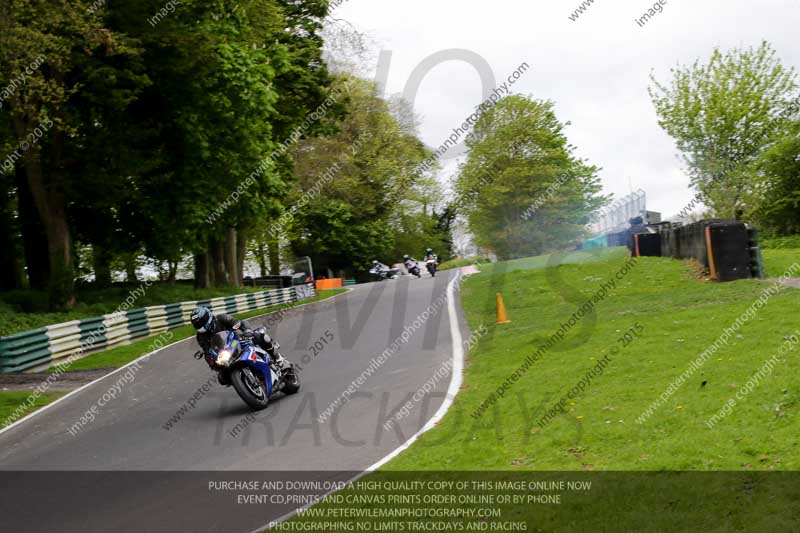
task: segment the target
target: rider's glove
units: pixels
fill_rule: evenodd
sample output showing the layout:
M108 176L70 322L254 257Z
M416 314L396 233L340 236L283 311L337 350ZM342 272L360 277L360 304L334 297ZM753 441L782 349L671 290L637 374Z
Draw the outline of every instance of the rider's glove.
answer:
M254 335L251 331L241 332L240 338L240 342L243 347L247 347L253 345L254 339Z

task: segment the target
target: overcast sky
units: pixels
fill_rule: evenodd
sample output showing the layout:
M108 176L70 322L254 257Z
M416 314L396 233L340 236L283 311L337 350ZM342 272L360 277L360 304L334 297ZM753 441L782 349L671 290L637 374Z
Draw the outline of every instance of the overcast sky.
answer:
M524 61L532 66L512 88L512 92L555 101L558 119L571 122L566 134L580 156L602 168L600 175L606 192L619 197L641 187L648 193L648 208L669 217L682 209L693 197L672 140L660 128L647 92L650 71L665 82L673 65L708 58L714 47L757 46L763 38L771 42L786 66L800 67L797 26L800 21L799 0L667 0L662 12L641 28L635 21L655 3L647 0L597 0L574 22L567 17L581 5L581 0L553 1L485 0L350 0L335 9L334 16L346 20L374 39L381 49L393 51L387 85L387 94L402 93L413 69L431 54L450 49L468 49L484 59L490 66L499 85ZM419 133L429 146L439 146L482 100L481 80L474 67L462 61L447 61L427 74L413 104L422 121ZM443 179L454 173L456 160L448 159L443 172Z

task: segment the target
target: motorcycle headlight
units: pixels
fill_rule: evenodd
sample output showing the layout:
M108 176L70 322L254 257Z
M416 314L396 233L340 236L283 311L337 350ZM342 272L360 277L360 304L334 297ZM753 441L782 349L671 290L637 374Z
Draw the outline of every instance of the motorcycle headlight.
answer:
M216 364L222 366L227 366L230 362L232 354L230 350L222 350L218 355L216 360Z

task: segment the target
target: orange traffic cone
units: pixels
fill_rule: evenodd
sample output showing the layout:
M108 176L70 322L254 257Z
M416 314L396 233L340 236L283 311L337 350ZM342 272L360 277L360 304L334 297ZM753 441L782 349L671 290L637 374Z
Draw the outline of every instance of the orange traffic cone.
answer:
M496 295L496 324L506 324L511 323L508 316L502 295L498 292Z

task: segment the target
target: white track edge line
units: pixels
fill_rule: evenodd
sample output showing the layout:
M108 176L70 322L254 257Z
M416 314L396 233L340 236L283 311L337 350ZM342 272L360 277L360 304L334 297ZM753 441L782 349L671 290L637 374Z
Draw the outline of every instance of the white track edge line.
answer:
M448 310L451 334L453 361L451 379L445 399L436 412L421 429L400 446L362 472L345 482L349 484L374 471L390 461L411 446L421 435L434 427L444 416L451 406L463 382L463 375L464 357L463 342L458 322L458 316L455 305L454 290L455 283L462 277L459 269L456 275L449 283L447 288L448 300ZM331 490L323 495L318 502L307 504L288 513L252 531L251 533L260 533L294 516L300 512L311 508L339 490Z
M105 379L161 351L191 339L191 337L180 340L151 352L144 355L111 372L100 377L68 393L62 397L32 412L13 423L0 429L0 435L41 413L46 411L72 396L91 386L96 384ZM324 299L285 308L287 310L299 308L327 300L331 300L341 295L346 294L352 290L352 287L345 292ZM259 318L280 312L282 311L280 310L273 311L252 317L249 319Z

